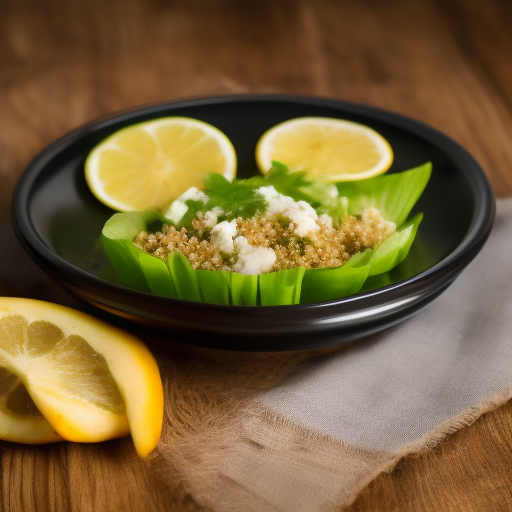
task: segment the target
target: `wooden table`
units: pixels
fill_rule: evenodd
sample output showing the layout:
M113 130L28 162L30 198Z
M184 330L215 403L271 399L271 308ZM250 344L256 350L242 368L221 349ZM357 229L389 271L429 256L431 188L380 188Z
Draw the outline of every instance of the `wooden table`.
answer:
M261 0L257 2L228 0L122 1L4 0L0 5L0 232L3 238L0 253L0 294L30 297L81 307L30 262L11 232L9 211L12 188L25 166L46 145L73 128L110 112L151 102L229 93L278 92L320 95L382 107L413 117L445 132L468 149L484 167L498 196L512 195L512 3L507 0L417 0L315 0ZM31 447L0 443L2 478L0 511L91 510L153 511L182 509L172 503L188 503L188 510L197 510L190 498L175 501L169 489L152 480L127 439L103 445L62 445ZM508 511L512 510L512 403L508 403L456 434L425 455L405 460L391 473L376 478L349 509L353 511Z

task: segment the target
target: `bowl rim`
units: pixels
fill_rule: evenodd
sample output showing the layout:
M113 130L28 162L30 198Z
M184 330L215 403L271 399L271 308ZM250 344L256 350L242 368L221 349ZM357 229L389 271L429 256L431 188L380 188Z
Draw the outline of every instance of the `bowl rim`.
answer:
M13 226L19 241L35 261L59 281L64 274L69 285L89 289L99 289L105 292L111 291L170 307L191 303L184 300L159 297L104 280L77 267L57 254L46 244L33 223L29 209L31 194L36 181L54 157L81 138L109 126L127 123L143 116L154 117L164 109L217 104L255 102L291 103L334 108L352 114L365 116L393 127L412 133L436 147L459 168L463 167L475 201L475 207L467 233L459 245L435 265L410 278L376 289L337 299L315 303L279 306L235 306L237 310L249 315L272 315L274 311L291 310L299 314L304 310L336 308L337 312L337 323L342 323L345 315L347 325L354 325L350 319L361 308L370 307L377 299L389 303L398 299L398 295L404 288L412 290L411 301L414 302L414 290L421 286L438 290L442 285L434 286L433 282L443 278L452 282L482 248L491 230L495 215L495 197L489 181L483 170L473 156L458 143L438 130L405 115L374 106L318 96L273 93L269 94L238 94L205 96L152 103L118 111L83 124L54 141L33 158L22 173L14 189L11 209ZM194 303L196 307L206 311L233 310L234 306L203 303Z

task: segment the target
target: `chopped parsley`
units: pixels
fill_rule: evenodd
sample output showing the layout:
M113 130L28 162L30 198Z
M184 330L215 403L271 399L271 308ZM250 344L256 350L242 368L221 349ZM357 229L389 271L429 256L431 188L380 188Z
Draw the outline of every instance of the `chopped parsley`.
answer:
M296 201L306 201L316 210L319 215L325 213L332 217L335 225L340 225L347 214L347 202L345 198L338 197L336 187L331 183L308 179L305 171L291 172L286 165L278 162L273 162L273 166L266 175L243 179L230 181L217 173L209 173L204 180L204 192L209 199L205 202L200 200L190 199L184 202L188 209L178 224L188 228L199 211L206 212L219 207L223 213L219 216L219 220L230 220L240 217L247 219L264 214L267 207L267 203L263 195L257 192L258 187L273 186L280 194L291 197Z

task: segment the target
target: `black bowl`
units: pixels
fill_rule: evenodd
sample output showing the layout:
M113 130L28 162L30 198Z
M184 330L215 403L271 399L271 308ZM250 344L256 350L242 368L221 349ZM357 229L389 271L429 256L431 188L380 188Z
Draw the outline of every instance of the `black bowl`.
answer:
M149 106L121 113L81 127L58 140L38 155L26 169L16 187L13 200L13 224L19 240L33 259L65 289L96 307L98 314L137 333L151 335L165 342L233 350L254 351L300 350L334 346L360 339L401 322L420 310L446 289L481 249L490 232L494 218L495 202L491 187L482 169L467 151L442 133L409 118L376 108L323 98L282 95L242 95L187 100ZM424 218L408 257L381 281L374 280L369 289L350 297L313 304L263 307L223 306L157 297L122 286L99 247L98 240L103 225L113 212L95 199L86 185L83 169L86 155L98 142L118 129L137 122L172 115L192 117L211 123L223 131L232 141L238 153L238 177L247 177L257 172L254 153L257 140L271 126L288 119L303 116L322 116L348 119L373 127L391 143L395 157L390 173L403 171L429 161L433 162L433 173L427 188L412 213L423 211Z

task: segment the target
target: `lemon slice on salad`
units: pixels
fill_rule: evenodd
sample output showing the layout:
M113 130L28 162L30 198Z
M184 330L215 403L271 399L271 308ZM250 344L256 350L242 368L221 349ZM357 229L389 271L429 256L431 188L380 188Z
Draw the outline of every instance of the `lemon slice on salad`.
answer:
M334 181L353 181L373 177L383 173L391 166L393 159L393 152L389 143L376 131L365 125L346 120L322 117L302 117L288 120L271 128L262 135L257 144L256 151L256 161L261 172L265 174L271 168L273 160L288 165L291 171L304 170L314 177Z
M0 427L0 437L12 441L32 443L55 441L61 439L80 442L97 442L131 434L137 451L143 457L154 449L160 436L163 414L163 391L158 367L148 348L137 338L84 313L55 304L30 299L0 298L0 420L5 416L9 421ZM23 431L13 432L17 424L23 427ZM43 429L37 434L36 428Z
M195 119L184 117L167 117L140 123L121 129L99 143L89 154L85 163L85 175L88 186L95 196L106 205L118 211L141 211L157 207L165 207L192 186L201 187L203 178L210 172L218 172L231 181L236 175L236 155L233 145L224 133L212 125Z

